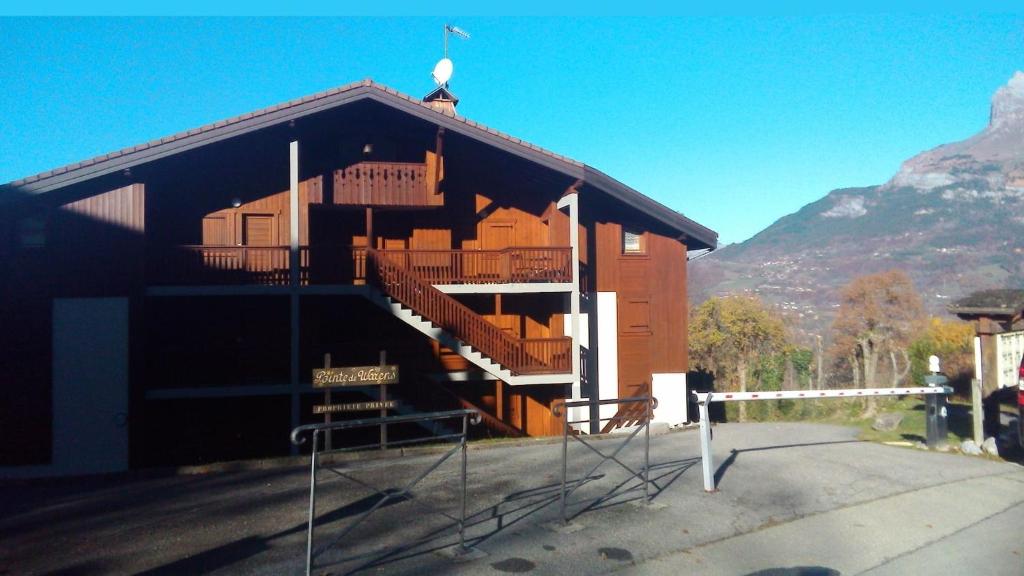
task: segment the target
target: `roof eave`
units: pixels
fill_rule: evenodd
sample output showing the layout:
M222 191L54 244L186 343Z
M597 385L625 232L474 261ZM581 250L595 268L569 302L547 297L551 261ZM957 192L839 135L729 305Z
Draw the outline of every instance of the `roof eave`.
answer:
M947 311L955 315L972 316L994 316L1015 317L1024 314L1024 309L1018 308L990 307L967 307L951 305L947 307Z
M678 231L687 238L687 249L692 250L708 249L713 250L717 248L718 233L690 219L600 171L589 166L584 166L585 177L584 182L591 184L602 190L621 201L634 206L658 221Z
M550 152L462 117L435 110L428 105L384 86L366 80L337 89L206 126L60 169L49 175L43 173L24 182L17 181L0 187L0 191L13 190L28 194L41 194L108 175L207 145L299 119L324 110L364 100L371 100L421 119L565 175L574 180L580 180L634 207L685 236L688 249L716 249L717 233L678 213L598 170Z
M206 130L200 130L193 134L148 146L142 145L140 150L124 154L77 168L71 168L64 172L22 184L12 183L4 186L26 193L37 194L48 192L97 178L207 145L301 118L325 109L365 99L373 90L370 86L362 85L322 98L303 102L243 120Z

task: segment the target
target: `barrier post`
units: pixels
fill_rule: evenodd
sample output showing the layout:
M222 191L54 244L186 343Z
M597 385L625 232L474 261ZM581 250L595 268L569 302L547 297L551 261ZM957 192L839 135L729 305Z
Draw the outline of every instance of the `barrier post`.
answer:
M700 434L704 488L705 492L712 492L716 491L713 470L713 455L711 451L711 427L709 417L709 404L711 400L711 393L704 394L702 401L698 395L698 406L700 422Z
M462 484L461 505L459 525L459 531L460 551L466 551L465 540L465 525L467 506L468 493L467 482L467 455L468 415L463 415L463 428L461 442L461 476Z
M926 444L929 449L942 449L948 444L947 439L948 434L946 396L945 394L930 394L925 396L926 408ZM943 387L948 380L945 376L937 374L925 377L926 383L931 387Z

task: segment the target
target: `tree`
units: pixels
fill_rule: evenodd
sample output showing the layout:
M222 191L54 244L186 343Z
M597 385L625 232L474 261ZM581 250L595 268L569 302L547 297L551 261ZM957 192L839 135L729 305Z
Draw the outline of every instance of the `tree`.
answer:
M911 373L913 382L919 385L927 373L928 359L929 355L937 355L942 361L943 372L953 380L970 380L973 370L973 345L974 329L970 323L956 320L944 320L933 316L929 320L922 336L913 341L909 348L912 368Z
M692 312L689 330L690 356L696 366L730 382L732 388L743 392L747 391L748 376L761 356L773 354L782 350L786 343L785 328L780 318L765 307L759 299L745 296L727 296L722 298L714 297L706 301ZM747 414L742 401L739 405L739 420L744 420Z
M891 362L892 386L898 385L907 375L910 365L907 349L914 333L924 317L924 309L909 277L900 269L858 277L843 288L837 317L833 324L836 357L844 358L852 370L855 386L863 382L864 387L873 388L879 385L879 363L886 356ZM870 398L865 409L869 415L875 411L874 398ZM901 358L903 367L899 367Z

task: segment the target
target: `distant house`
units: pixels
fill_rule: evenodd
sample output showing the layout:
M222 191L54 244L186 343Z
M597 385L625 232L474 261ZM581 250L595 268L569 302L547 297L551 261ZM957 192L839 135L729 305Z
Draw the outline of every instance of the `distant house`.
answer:
M948 306L948 311L973 325L976 335L976 362L980 361L978 369L982 384L982 393L985 399L984 423L986 436L997 436L1000 428L999 403L1003 397L1009 398L1018 391L1019 368L1024 351L1024 289L989 289L975 292Z
M0 282L3 324L0 465L25 474L105 472L140 467L288 454L288 430L301 423L319 421L311 407L324 402L323 390L311 387L311 373L329 358L333 366L377 365L383 350L388 364L399 365L401 382L388 390L398 412L473 406L485 411L488 434L545 436L562 430L551 406L565 398L616 398L654 392L663 399L657 418L679 420L687 365L686 251L715 248L718 234L588 166L455 115L455 97L442 87L421 101L365 80L12 182L0 190ZM334 400L373 400L376 388L335 390Z

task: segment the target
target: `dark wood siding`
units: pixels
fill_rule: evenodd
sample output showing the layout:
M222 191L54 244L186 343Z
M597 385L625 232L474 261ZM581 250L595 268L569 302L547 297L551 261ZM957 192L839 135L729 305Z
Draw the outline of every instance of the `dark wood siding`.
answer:
M617 292L619 347L619 395L634 395L650 386L652 373L678 373L687 371L686 246L679 241L648 231L642 231L642 253L623 254L623 228L621 224L610 222L597 222L596 227L597 264L596 269L597 291Z
M5 212L9 233L4 236L3 264L0 268L0 364L0 427L4 440L0 445L0 464L43 464L49 462L52 412L51 383L51 313L53 298L76 297L132 296L141 289L144 245L146 191L142 184L130 184L82 198L66 198L55 202L49 198L43 198L30 205L25 204ZM17 233L20 220L28 218L41 224L31 245L25 245Z

